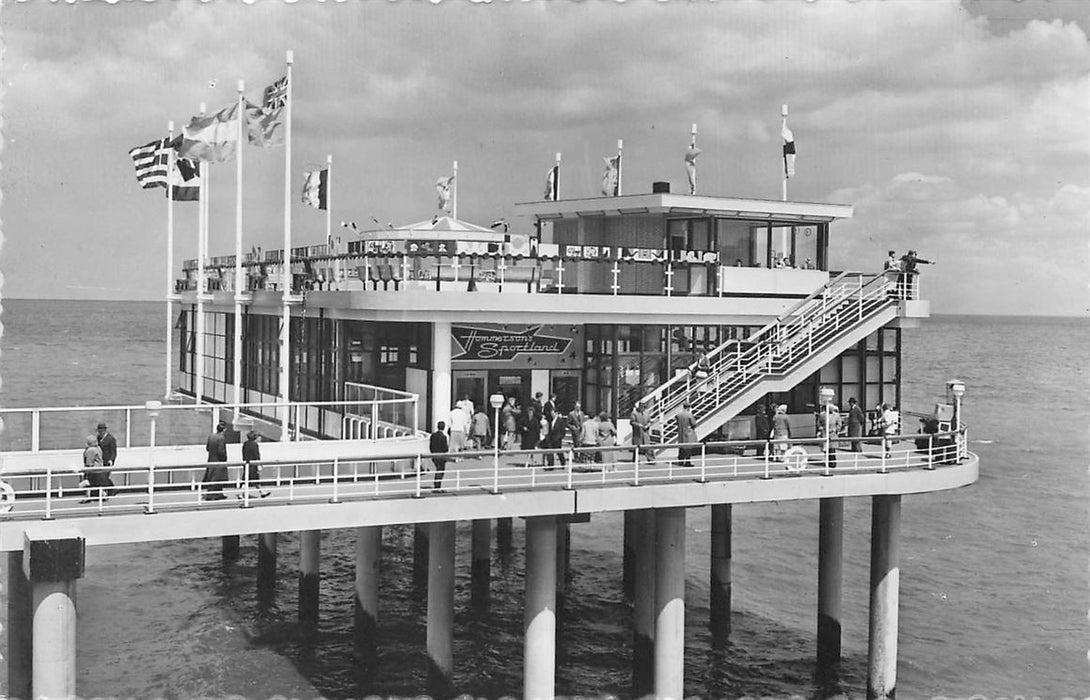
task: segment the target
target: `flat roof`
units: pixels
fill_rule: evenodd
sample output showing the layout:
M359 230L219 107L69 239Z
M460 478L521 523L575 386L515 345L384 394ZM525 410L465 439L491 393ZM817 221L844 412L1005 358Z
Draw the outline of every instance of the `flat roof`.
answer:
M721 216L729 218L822 223L853 216L853 205L720 197L667 193L644 194L516 203L515 208L518 214L546 220L584 217L650 214L664 214L668 216Z

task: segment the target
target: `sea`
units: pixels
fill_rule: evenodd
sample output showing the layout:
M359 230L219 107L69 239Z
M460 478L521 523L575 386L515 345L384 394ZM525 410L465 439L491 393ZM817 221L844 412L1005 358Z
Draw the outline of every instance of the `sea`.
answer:
M953 491L904 497L902 504L897 698L1083 698L1090 696L1087 516L1088 511L1090 319L938 315L903 333L903 408L926 411L942 396L947 379L965 381L964 418L981 465L978 483ZM224 564L219 539L88 548L85 577L78 582L78 694L86 698L361 698L418 697L426 693L425 598L412 586L412 527L384 527L377 653L369 658L356 650L353 632L353 532L325 531L322 542L320 618L316 626L297 622L297 535L280 535L277 590L271 599L256 594L256 539L244 537L238 561ZM836 682L815 679L818 502L735 505L733 512L733 609L730 644L713 646L709 629L710 510L691 508L687 517L685 695L703 698L866 698L870 500L856 497L845 502L843 589L843 665ZM163 395L166 316L163 302L4 300L0 344L0 406L140 404ZM571 525L571 583L558 627L556 690L561 696L628 698L631 694L631 608L622 591L622 517L596 513L589 522ZM494 555L490 608L482 612L470 607L469 525L458 526L454 667L455 693L474 698L521 697L523 561L523 528L516 519L512 550Z

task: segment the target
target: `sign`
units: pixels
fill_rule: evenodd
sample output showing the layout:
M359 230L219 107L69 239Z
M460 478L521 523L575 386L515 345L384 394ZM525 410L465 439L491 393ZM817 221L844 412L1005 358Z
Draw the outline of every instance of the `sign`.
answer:
M484 360L507 361L514 359L519 354L536 354L559 355L566 353L572 342L572 338L545 335L541 333L541 325L536 325L517 332L492 328L481 328L465 326L452 326L452 335L463 351L452 357L452 360Z

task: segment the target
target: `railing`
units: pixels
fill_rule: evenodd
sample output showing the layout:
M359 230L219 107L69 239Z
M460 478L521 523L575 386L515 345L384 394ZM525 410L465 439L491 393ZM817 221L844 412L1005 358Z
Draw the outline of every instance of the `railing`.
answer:
M689 402L694 418L698 423L766 377L783 375L815 352L825 347L845 331L900 300L907 289L883 275L866 276L860 273L842 273L745 340L730 340L707 353L707 377L697 377L693 367L663 384L643 399L651 409L652 433L655 442L667 443L677 439L677 431L672 419L685 401Z
M352 438L367 436L375 438L382 437L393 437L406 434L405 427L410 426L411 434L416 434L419 430L418 410L419 394L368 384L353 382L344 382L345 411L342 435Z
M0 414L4 427L3 452L83 448L85 436L95 433L95 425L104 420L117 439L119 448L162 445L202 444L208 432L214 431L224 412L234 412L236 405L242 422L261 422L273 426L281 426L285 405L274 402L250 402L237 404L179 404L165 403L151 408L147 405L112 405L56 407L2 408ZM358 385L357 396L343 401L297 402L286 404L289 436L296 439L305 436L298 428L306 422L307 414L323 411L329 412L341 426L342 435L310 434L314 438L339 438L345 435L347 420L367 418L368 432L353 434L356 439L372 439L417 434L418 395L379 388L370 399L362 395L364 385ZM43 439L43 421L49 432Z
M250 483L246 465L236 462L214 464L227 469L228 479L210 483L201 480L208 463L158 467L154 464L113 469L112 477L122 484L113 489L80 487L81 472L69 469L9 473L0 485L0 519L46 519L170 511L192 511L226 505L246 508L302 503L334 503L382 498L420 498L433 491L434 474L428 469L436 455L461 460L448 468L441 489L452 494L469 494L535 491L774 478L804 474L832 475L937 469L967 459L967 432L963 429L939 433L890 436L874 446L869 438L860 439L858 452L845 450L855 438L725 442L693 444L689 467L670 459L672 451L658 451L649 460L647 452L618 447L502 452L464 452L442 456L419 452L379 458L362 454L346 458L262 462L260 483ZM208 500L222 489L235 490L234 498ZM390 467L384 473L378 469L379 462Z

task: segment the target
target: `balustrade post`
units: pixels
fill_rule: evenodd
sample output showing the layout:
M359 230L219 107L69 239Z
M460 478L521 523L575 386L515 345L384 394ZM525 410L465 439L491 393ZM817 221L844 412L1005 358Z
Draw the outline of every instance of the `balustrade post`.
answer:
M339 482L338 474L339 470L339 457L334 456L332 466L333 470L333 494L330 503L340 503L338 490Z
M699 480L702 484L707 482L706 469L706 444L702 442L701 445L701 455L700 459L701 463L700 472L700 476Z
M32 452L40 452L40 412L37 408L32 411Z
M53 519L52 514L52 501L51 497L52 493L52 466L47 466L46 484L45 515L44 519L49 520Z
M155 483L154 464L150 463L148 467L148 487L147 491L148 495L148 501L145 507L145 514L154 514L154 487Z
M127 408L126 411L125 447L127 448L131 447L132 423L132 413L131 409Z

